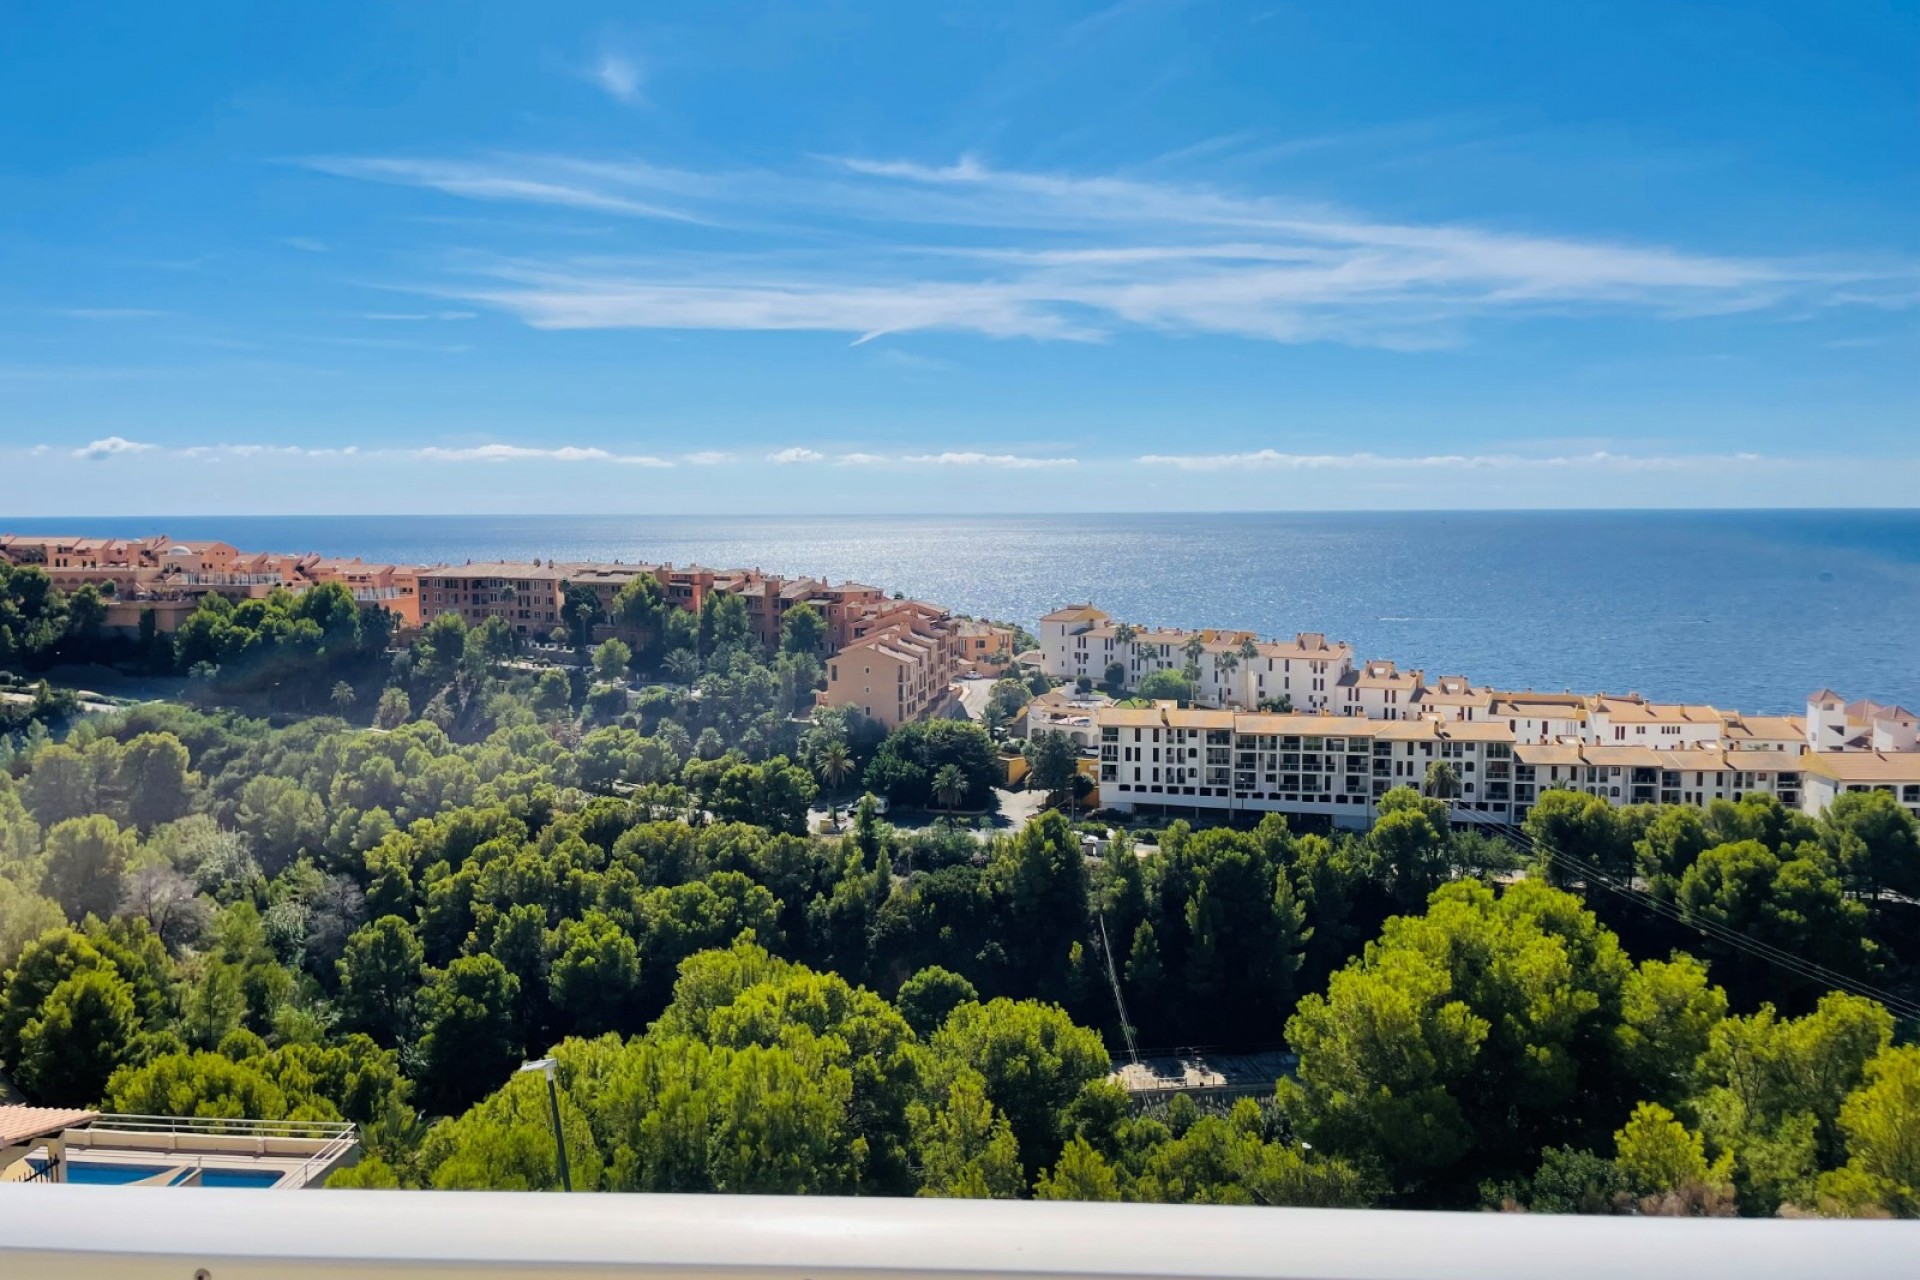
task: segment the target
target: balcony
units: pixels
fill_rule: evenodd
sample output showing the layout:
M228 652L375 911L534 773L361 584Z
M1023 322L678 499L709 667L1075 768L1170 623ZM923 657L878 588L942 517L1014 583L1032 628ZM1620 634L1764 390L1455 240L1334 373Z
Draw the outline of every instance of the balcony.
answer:
M353 1124L324 1121L284 1121L67 1112L13 1107L0 1109L15 1122L16 1142L0 1156L0 1184L14 1182L114 1186L275 1189L286 1190L317 1186L357 1152L357 1131ZM33 1123L39 1116L58 1121L58 1127Z
M1158 1280L1163 1277L1436 1280L1441 1277L1599 1277L1688 1280L1711 1274L1764 1280L1843 1273L1853 1280L1909 1276L1920 1249L1920 1223L1633 1218L1122 1204L657 1195L338 1191L276 1200L269 1212L245 1192L218 1190L175 1196L119 1188L0 1187L0 1274L14 1280L175 1277L351 1276L377 1280L434 1275L652 1277L699 1275L714 1280L976 1277Z

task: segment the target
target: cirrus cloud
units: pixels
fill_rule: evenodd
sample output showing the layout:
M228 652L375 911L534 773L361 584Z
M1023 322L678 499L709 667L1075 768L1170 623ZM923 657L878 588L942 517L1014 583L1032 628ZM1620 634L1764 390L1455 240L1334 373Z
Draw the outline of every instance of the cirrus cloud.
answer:
M335 175L424 187L462 198L564 205L618 215L753 227L766 247L749 254L713 252L695 244L671 254L590 256L534 250L509 257L466 257L456 272L409 288L506 312L537 328L811 331L851 334L857 345L887 334L942 330L1000 338L1094 341L1128 330L1419 350L1469 341L1474 323L1493 318L1621 314L1665 321L1734 313L1850 307L1905 308L1920 302L1920 269L1912 261L1722 255L1663 245L1542 234L1469 224L1395 222L1288 198L1128 176L1001 170L969 157L947 165L856 158L820 159L792 170L700 173L632 161L558 155L496 155L477 158L325 157L305 163Z

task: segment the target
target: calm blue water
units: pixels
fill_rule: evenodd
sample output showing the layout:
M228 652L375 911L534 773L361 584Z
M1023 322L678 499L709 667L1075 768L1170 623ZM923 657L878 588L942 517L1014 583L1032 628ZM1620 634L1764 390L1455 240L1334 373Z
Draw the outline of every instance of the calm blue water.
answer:
M66 1178L68 1183L78 1185L127 1185L162 1173L175 1166L153 1165L126 1165L97 1162L72 1161L67 1165ZM272 1187L283 1175L279 1170L257 1171L253 1170L208 1168L201 1171L200 1186L204 1188L224 1187L229 1188L263 1189Z
M1799 710L1807 692L1826 684L1847 695L1920 703L1920 510L1856 512L1393 513L969 517L332 517L0 519L0 530L219 538L248 549L309 550L405 563L520 558L663 560L857 579L940 602L959 611L1027 622L1063 602L1091 599L1113 614L1144 623L1228 626L1278 634L1311 629L1354 642L1359 654L1509 687L1626 691L1759 711Z

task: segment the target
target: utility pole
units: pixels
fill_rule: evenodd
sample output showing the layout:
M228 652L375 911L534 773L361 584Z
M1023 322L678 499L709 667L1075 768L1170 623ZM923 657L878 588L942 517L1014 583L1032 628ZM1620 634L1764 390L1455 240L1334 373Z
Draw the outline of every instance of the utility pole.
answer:
M545 1075L550 1106L551 1122L556 1145L557 1168L564 1190L570 1192L572 1188L557 1096L557 1060L551 1057L523 1063L518 1072L538 1072Z

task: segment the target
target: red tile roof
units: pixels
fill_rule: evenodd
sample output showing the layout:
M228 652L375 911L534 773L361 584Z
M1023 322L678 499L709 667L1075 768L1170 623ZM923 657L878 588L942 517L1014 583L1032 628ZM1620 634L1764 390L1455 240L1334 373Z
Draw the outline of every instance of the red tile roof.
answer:
M23 1143L58 1133L67 1128L86 1124L98 1118L98 1112L84 1110L23 1106L0 1106L0 1147Z

